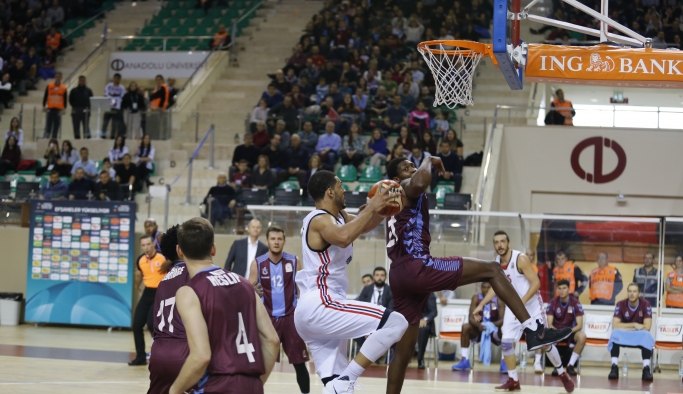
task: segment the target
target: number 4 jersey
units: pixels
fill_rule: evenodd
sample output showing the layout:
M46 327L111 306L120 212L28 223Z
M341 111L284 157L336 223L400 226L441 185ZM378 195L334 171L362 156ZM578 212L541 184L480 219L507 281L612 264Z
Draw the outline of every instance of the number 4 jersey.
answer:
M199 272L186 284L195 292L199 299L203 315L207 325L212 357L207 370L210 382L212 375L246 375L258 377L266 372L263 359L257 323L256 310L256 296L252 284L246 279L236 274L214 266Z

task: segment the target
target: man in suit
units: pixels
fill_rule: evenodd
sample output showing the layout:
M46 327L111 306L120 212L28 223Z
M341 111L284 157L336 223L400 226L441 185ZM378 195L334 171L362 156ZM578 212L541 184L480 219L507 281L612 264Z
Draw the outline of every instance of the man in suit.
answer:
M268 253L268 246L258 240L262 230L261 222L256 219L252 219L247 228L248 237L235 241L232 245L225 263L224 268L247 278L249 277L250 262L256 259L255 257Z
M436 336L435 323L434 321L437 315L436 294L431 293L423 309L423 319L419 321L418 346L418 369L425 369L424 356L428 341L430 336Z
M373 272L373 283L364 287L356 300L381 305L387 309L393 309L393 297L389 286L385 283L387 275L385 268L381 267L376 267ZM358 348L362 347L366 337L361 337L354 340L358 343Z

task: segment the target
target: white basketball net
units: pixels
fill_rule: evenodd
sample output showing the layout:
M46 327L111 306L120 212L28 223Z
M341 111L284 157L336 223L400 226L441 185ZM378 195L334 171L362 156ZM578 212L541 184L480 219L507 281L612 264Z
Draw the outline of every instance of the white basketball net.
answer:
M442 44L438 44L438 48L433 45L428 51L419 46L418 49L431 70L435 80L436 86L434 106L445 105L451 109L455 108L458 104L465 105L473 105L472 90L472 86L475 69L484 54L464 47L445 46Z

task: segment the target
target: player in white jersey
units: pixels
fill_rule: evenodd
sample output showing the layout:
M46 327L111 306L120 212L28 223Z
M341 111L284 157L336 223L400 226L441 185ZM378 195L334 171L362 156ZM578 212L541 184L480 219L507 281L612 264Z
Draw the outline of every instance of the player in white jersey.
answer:
M390 347L400 339L408 326L407 321L401 314L387 310L380 305L346 299L347 284L346 267L353 258L353 242L362 234L373 230L384 218L377 213L385 207L391 198L386 191L379 191L356 216L346 213L344 193L341 182L331 171L317 171L309 181L308 190L317 208L305 217L303 224L302 235L303 268L297 275L296 282L300 290L300 296L294 316L295 323L298 333L307 344L318 374L325 385L323 392L331 394L353 393L356 380L368 366L388 351ZM369 335L353 361L347 362L346 350L347 340Z
M497 255L496 260L502 267L506 276L523 302L532 319L541 321L543 325L547 327L547 321L542 299L540 293L540 282L529 258L522 252L510 249L509 236L503 231L496 231L494 235L493 242ZM503 322L502 331L501 347L508 372L509 379L506 383L495 388L496 391L511 392L521 390L516 368L515 343L519 341L524 330L522 323L506 308ZM558 370L558 374L567 392L573 392L574 384L562 367L561 359L555 344L543 348L549 359ZM480 317L478 313L494 297L492 289L487 294L474 311L475 318Z

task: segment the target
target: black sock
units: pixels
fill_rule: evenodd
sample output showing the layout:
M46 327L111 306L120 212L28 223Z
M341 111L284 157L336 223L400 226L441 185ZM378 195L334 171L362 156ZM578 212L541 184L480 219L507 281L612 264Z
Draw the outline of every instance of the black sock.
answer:
M331 377L323 378L321 379L323 384L324 385L338 377L340 376L338 375L332 375Z
M310 379L309 374L304 363L299 364L293 364L296 374L297 382L300 388L301 393L310 393ZM324 380L323 381L325 384Z

